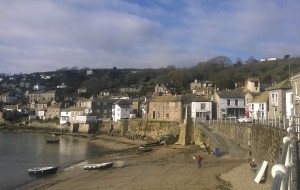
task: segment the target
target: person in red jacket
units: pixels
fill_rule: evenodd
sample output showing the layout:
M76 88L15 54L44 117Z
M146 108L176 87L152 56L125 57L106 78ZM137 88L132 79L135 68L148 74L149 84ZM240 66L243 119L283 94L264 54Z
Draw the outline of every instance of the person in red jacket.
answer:
M197 157L198 168L201 168L202 166L202 161L203 159L201 155L199 154Z

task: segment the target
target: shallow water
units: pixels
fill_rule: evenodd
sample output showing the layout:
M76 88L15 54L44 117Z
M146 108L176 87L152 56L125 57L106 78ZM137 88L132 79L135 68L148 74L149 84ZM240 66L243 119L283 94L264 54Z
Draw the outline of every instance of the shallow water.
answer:
M46 166L57 165L62 167L62 168L98 155L100 155L100 150L96 147L88 144L88 140L77 137L69 136L55 136L60 139L60 143L48 144L47 145L46 140L53 137L45 134L22 132L0 131L0 190L13 189L35 179L35 177L29 176L27 170L29 168L41 166Z

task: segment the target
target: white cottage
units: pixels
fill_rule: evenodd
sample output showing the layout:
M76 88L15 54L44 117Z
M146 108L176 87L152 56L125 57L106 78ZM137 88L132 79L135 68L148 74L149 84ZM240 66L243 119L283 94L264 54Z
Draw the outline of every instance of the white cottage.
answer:
M251 117L256 120L265 119L267 118L268 110L269 94L268 90L260 95L254 98L248 105L249 117Z
M113 104L112 109L112 113L113 121L117 122L118 121L121 119L128 119L130 115L131 112L130 107L130 102L127 100L123 99L121 100L120 100Z
M191 103L191 117L194 119L199 120L203 120L201 121L212 119L212 102L210 101L206 98L202 96L198 96L200 97L196 97Z

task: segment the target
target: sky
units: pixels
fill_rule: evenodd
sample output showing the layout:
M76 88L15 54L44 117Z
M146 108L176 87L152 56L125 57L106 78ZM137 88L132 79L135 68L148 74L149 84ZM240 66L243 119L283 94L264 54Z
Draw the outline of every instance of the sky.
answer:
M272 57L283 58L287 53L292 57L298 57L300 53L300 0L295 0L0 0L0 73L27 73L53 71L66 67L89 68L93 69L104 68L160 68L172 65L178 68L190 67L200 62L204 62L216 56L227 56L234 62L238 59L247 60L250 56L258 59Z

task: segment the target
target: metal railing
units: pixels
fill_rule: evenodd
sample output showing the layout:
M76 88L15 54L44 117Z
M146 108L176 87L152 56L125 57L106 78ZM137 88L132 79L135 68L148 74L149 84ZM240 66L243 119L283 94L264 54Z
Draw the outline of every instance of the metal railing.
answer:
M283 139L284 146L282 152L281 156L279 160L279 163L273 166L271 172L274 179L273 182L272 186L272 190L286 190L291 188L292 172L291 167L293 166L292 153L292 144L295 131L294 130L291 126L287 128L288 135L285 137Z

